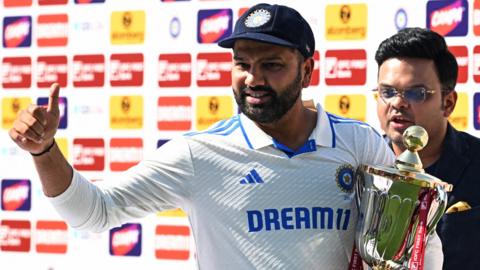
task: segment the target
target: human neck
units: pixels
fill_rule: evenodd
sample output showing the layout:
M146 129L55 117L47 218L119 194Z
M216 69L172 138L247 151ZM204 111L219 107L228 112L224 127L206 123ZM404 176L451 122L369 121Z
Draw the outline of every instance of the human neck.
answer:
M279 120L269 124L256 123L257 126L277 141L291 149L296 150L302 146L309 137L316 125L317 117L317 113L302 106L301 101L297 101L293 107Z

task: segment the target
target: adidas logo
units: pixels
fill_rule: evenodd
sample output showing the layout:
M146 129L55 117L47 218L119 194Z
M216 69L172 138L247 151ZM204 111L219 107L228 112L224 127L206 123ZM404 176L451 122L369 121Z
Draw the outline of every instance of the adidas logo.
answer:
M245 177L240 180L240 184L249 184L264 183L264 181L263 180L255 169L252 169Z

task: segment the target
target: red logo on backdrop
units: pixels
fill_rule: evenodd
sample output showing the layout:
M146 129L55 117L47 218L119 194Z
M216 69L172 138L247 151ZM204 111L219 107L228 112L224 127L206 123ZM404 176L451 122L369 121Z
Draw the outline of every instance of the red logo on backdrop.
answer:
M476 36L480 36L480 0L475 0L473 6L473 31Z
M50 253L63 254L67 252L68 241L68 237L67 224L62 221L45 221L39 220L36 225L36 251L39 253Z
M231 78L232 58L231 53L225 52L227 53L199 53L197 56L197 85L201 87L224 86L231 86Z
M52 46L66 46L68 42L68 14L56 14L54 15L39 15L38 17L37 34L36 32L37 39L37 43L39 47Z
M188 226L160 225L156 225L155 242L155 257L158 259L184 260L188 260L190 253L190 229Z
M74 87L100 87L104 85L105 64L105 60L103 55L75 55L73 59L73 83Z
M468 54L468 50L466 46L449 46L448 48L451 53L455 56L458 64L458 74L457 83L466 83L468 79L468 61L469 63Z
M242 7L244 8L240 8L238 11L238 17L240 17L250 8L248 7Z
M32 0L4 0L4 6L7 7L14 7L27 6L31 6L32 4Z
M95 138L89 138L87 139L74 139L73 144L73 167L78 170L91 171L103 171L105 164L105 153L104 140Z
M357 50L327 50L325 57L325 79L327 85L364 85L366 82L366 68L367 64L366 59L366 51L362 49Z
M158 83L160 87L189 87L191 83L191 55L187 53L183 54L160 54L159 59L158 68L159 66L159 78Z
M143 54L112 54L110 61L110 82L111 86L141 86L143 83L143 72L144 68L143 63Z
M67 4L68 0L39 0L39 5L54 5Z
M29 252L30 249L31 235L30 221L22 220L1 220L0 225L0 249L3 251L26 252Z
M67 63L67 56L39 56L37 62L37 85L39 88L46 87L50 87L52 83L56 82L60 84L61 87L66 87L67 83L67 70L68 72Z
M182 97L158 97L157 126L159 130L166 130L185 131L191 129L192 117L192 109L191 98L186 96Z
M314 68L311 79L310 85L313 86L319 85L320 71L320 55L318 51L315 51L313 56L314 62Z
M5 57L2 61L2 88L29 88L31 85L31 57Z
M478 83L480 82L480 46L475 46L473 50L473 77L475 82Z
M143 157L143 142L141 138L112 138L110 142L110 167L112 171L124 171L135 165L141 161Z

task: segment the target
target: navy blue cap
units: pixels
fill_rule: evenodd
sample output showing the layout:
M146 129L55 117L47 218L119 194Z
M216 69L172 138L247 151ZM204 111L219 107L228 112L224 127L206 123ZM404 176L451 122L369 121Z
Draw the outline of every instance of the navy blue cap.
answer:
M233 48L236 40L241 39L245 39L268 43L297 49L306 58L313 56L315 48L315 42L312 30L304 18L295 10L289 7L281 5L272 5L262 3L252 7L243 14L237 21L235 25L234 31L231 36L220 41L218 45L224 48Z

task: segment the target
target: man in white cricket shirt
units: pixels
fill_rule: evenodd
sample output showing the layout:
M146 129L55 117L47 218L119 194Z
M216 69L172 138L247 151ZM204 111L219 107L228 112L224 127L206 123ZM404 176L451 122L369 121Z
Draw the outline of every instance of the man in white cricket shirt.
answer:
M197 248L198 267L203 270L226 269L347 269L352 252L355 222L357 217L353 196L353 172L359 164L392 164L395 158L380 135L363 123L327 114L318 104L316 112L303 107L300 92L309 85L313 69L314 36L309 25L298 12L286 6L259 4L246 11L236 23L234 33L218 45L233 49L232 89L241 114L216 124L208 131L187 134L164 145L152 156L126 172L120 180L115 178L114 185L99 187L90 183L67 163L53 139L59 122L58 104L59 86L52 85L48 107L32 106L19 114L10 133L11 138L22 148L32 153L46 196L72 227L80 230L103 231L132 219L166 209L180 207L188 214ZM441 246L436 255L442 260Z

